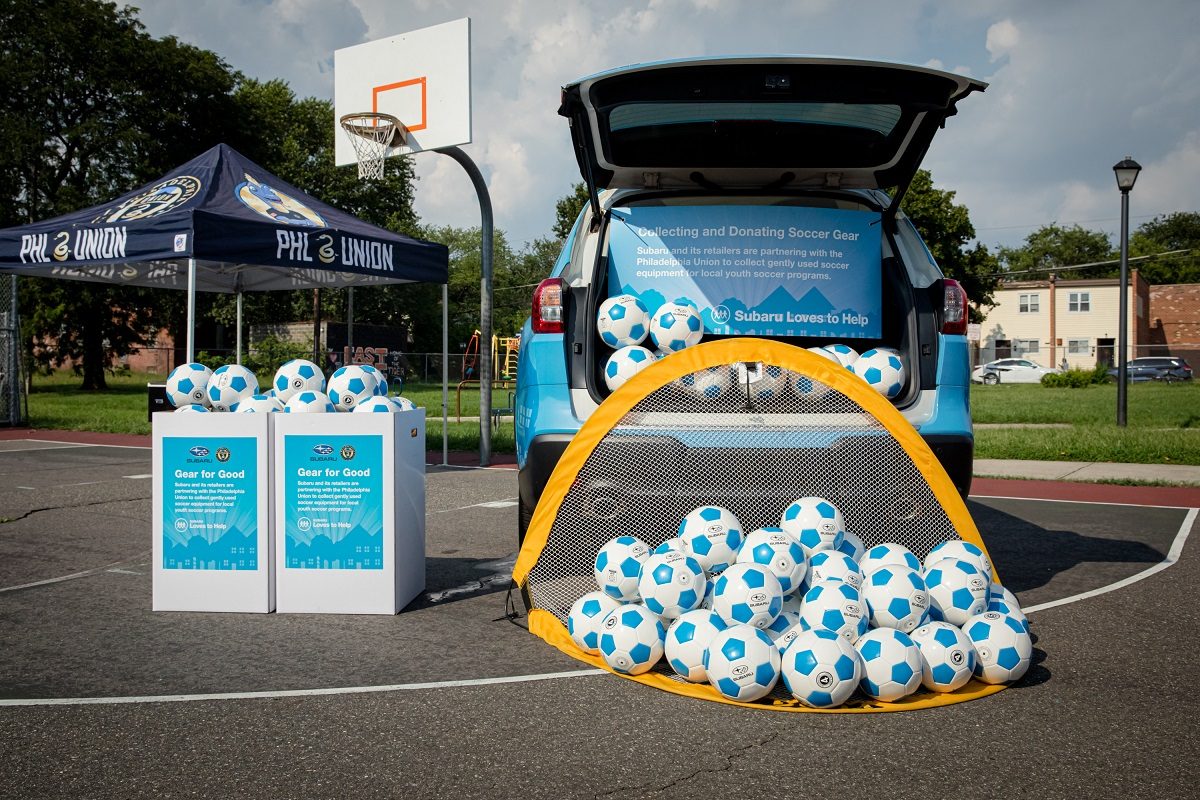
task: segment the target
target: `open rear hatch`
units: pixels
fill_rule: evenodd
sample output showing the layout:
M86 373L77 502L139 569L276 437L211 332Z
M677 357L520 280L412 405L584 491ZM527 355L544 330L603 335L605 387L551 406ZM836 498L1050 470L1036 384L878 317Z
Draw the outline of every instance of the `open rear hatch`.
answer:
M598 191L608 188L780 189L785 188L899 188L893 202L894 208L918 168L937 129L953 114L960 99L987 86L974 79L922 67L840 59L797 57L729 57L665 62L627 67L589 77L564 87L559 113L569 118L577 160L595 204Z

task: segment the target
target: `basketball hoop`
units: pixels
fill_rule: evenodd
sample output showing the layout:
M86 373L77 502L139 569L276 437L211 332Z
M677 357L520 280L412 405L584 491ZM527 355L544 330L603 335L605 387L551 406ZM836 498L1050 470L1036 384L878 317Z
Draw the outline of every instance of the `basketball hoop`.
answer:
M397 117L388 114L372 112L361 112L344 115L340 119L341 126L349 135L358 160L358 174L360 179L380 180L384 177L384 163L389 149L398 144L404 144L407 131Z

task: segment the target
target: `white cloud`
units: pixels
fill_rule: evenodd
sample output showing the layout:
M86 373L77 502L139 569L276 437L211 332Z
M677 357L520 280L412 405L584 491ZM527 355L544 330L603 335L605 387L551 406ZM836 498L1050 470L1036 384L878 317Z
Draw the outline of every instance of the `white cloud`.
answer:
M991 55L991 60L995 61L1012 51L1020 41L1019 29L1010 19L1005 19L990 26L987 31L986 38L986 48Z

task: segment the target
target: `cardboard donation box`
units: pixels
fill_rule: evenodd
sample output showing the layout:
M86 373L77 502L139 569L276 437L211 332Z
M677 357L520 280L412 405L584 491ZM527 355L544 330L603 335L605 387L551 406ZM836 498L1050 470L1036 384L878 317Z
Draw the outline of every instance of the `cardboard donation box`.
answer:
M420 409L395 413L274 414L276 607L278 612L396 614L425 588L425 411Z
M273 414L163 414L153 414L152 608L156 611L192 611L271 612L274 608L271 478L270 437Z

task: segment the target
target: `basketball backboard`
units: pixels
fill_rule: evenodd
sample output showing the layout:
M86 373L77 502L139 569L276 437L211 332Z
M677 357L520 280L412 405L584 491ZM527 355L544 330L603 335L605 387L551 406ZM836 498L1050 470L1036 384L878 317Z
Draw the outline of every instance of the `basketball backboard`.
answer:
M471 138L470 57L470 19L465 18L337 50L334 55L334 77L335 127L343 115L361 112L387 113L397 117L407 130L405 141L391 149L390 156L470 143ZM358 163L355 151L345 132L338 127L335 131L335 162L338 166Z

